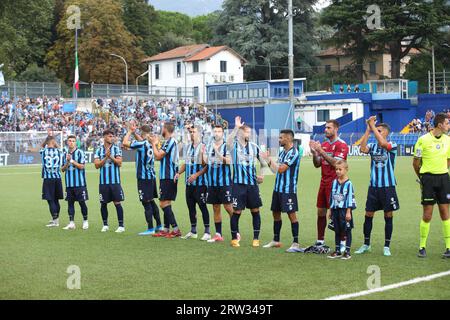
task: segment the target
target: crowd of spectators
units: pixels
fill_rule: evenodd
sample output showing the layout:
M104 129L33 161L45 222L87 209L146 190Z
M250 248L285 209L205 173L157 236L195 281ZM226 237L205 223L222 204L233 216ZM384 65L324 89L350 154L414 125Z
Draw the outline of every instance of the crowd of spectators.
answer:
M435 112L434 111L430 109L431 110L427 110L423 118L417 118L413 119L409 125L409 133L419 133L421 134L426 133L433 129L433 121L435 116ZM444 109L442 112L446 113L448 118L450 119L450 109Z
M0 132L26 132L32 133L47 131L62 131L64 136L75 134L78 139L77 144L85 150L94 150L102 141L102 132L107 128L114 130L119 144L126 132L129 121L135 120L140 124L146 124L150 126L154 134L160 134L163 122L174 122L181 138L184 134L183 128L189 123L201 127L206 137L211 134L215 123L227 128L228 124L220 115L198 104L192 103L188 100L161 99L155 100L144 100L100 99L92 100L92 107L90 111L64 112L64 99L52 97L26 98L20 98L12 100L2 97L0 101ZM28 146L27 142L20 149Z

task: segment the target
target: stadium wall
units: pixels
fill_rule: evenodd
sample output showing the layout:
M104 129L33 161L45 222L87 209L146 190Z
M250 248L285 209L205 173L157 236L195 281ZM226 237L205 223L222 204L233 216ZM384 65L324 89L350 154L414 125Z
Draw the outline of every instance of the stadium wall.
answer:
M21 153L0 153L0 166L17 165L22 165L41 164L41 157L39 152L25 152ZM123 153L122 158L124 162L135 162L135 151L130 151L124 150ZM85 151L85 157L87 163L93 163L94 159L94 151Z
M242 119L242 121L249 125L253 128L258 132L259 130L264 129L265 123L264 106L255 106L254 108L250 106L250 107L223 108L217 108L218 113L220 113L221 117L227 121L229 125L229 130L234 128L234 120L236 116L240 116ZM253 117L253 108L254 110L254 120Z

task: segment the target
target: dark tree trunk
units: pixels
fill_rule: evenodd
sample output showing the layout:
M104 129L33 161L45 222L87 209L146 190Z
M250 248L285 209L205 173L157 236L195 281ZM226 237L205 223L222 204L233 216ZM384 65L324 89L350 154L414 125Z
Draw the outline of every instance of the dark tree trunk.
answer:
M394 79L399 79L400 77L400 71L402 48L400 43L394 42L396 43L390 43L389 46L390 53L391 59L391 78Z

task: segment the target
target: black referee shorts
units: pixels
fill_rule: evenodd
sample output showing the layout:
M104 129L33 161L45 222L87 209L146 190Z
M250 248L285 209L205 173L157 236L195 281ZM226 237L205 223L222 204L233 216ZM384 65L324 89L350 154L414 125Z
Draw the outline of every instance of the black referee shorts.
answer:
M436 174L424 173L420 179L421 183L422 195L422 205L446 204L450 203L450 181L448 173L440 174Z

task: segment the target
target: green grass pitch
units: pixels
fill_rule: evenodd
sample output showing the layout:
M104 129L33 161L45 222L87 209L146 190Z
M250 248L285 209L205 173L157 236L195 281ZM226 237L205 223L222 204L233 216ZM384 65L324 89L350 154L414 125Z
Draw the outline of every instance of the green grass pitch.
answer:
M126 232L122 234L114 233L117 223L114 207L109 206L111 232L100 234L101 220L98 198L98 174L91 163L86 167L90 199L88 203L90 227L87 231L81 230L81 215L78 205L76 211L77 230L65 231L61 229L68 221L67 205L63 200L59 229L48 229L44 226L50 218L46 202L41 200L40 166L0 168L0 227L0 299L321 299L331 296L367 290L368 266L379 265L381 272L381 285L387 285L439 272L450 270L450 261L440 258L444 248L440 218L436 209L432 223L428 246L428 259L416 258L421 214L419 186L415 181L411 157L399 157L397 165L398 192L401 209L395 215L391 257L383 257L384 221L381 211L375 215L372 242L372 252L363 256L354 255L350 261L331 260L322 255L284 253L292 240L289 220L284 214L281 240L284 245L282 249L251 248L251 215L246 211L240 221L242 239L240 248L230 248L229 218L225 214L223 229L226 241L219 244L208 244L199 240L161 239L137 236L146 228L143 209L138 199L134 163L126 163L122 169L122 178L125 197L124 207ZM314 169L310 158L303 158L299 180L299 198L300 246L312 245L316 236L316 196L320 178L320 170ZM362 297L362 299L450 299L450 277L444 277L435 280ZM349 158L350 178L354 183L358 207L354 213L355 224L352 252L363 242L362 228L364 217L364 208L369 176L369 160L365 158ZM270 201L275 176L267 176L260 190L263 198L261 244L271 241L273 221L270 210ZM174 211L182 231L187 232L190 226L184 196L184 185L180 182L177 200L174 205ZM78 265L81 272L81 290L68 290L66 283L69 275L66 271L69 265ZM326 243L333 245L334 234L327 229ZM201 214L198 231L202 231Z

